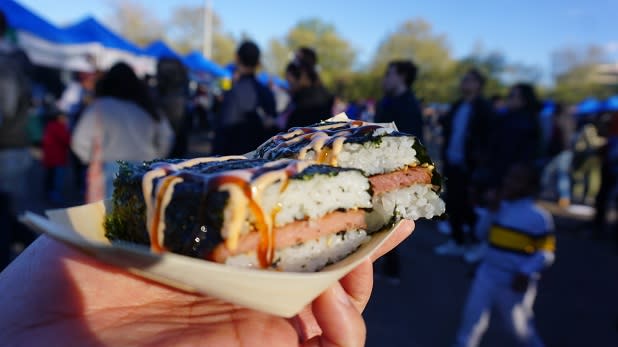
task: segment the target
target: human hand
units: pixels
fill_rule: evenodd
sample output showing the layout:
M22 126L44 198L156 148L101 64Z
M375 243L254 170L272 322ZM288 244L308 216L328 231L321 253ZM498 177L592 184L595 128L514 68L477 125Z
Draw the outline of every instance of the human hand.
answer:
M522 293L526 291L528 287L530 279L528 275L521 273L517 273L514 277L511 283L511 287L515 292Z
M370 297L373 281L372 261L392 249L410 235L414 226L413 222L406 222L374 255L314 300L309 310L293 319L287 319L241 307L211 297L178 291L134 276L120 269L100 262L45 236L41 236L0 275L0 306L2 310L0 317L0 341L9 345L82 346L212 346L289 346L293 345L312 346L363 346L365 339L365 325L361 314Z

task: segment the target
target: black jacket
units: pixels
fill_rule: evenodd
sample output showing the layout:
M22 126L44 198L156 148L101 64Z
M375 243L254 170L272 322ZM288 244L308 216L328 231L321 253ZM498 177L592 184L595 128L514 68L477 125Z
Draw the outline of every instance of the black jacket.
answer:
M466 163L466 170L471 173L480 167L486 164L488 153L488 147L490 134L490 124L493 118L493 114L491 106L485 99L478 97L472 101L465 137L465 146L464 150ZM442 150L442 157L448 166L446 153L450 143L453 127L454 118L463 101L462 98L453 104L441 120L444 139Z
M407 90L406 92L398 96L392 97L386 96L378 103L376 111L375 122L382 123L394 122L399 131L413 135L420 139L422 143L423 137L423 119L419 103L414 94L411 90Z
M290 113L287 122L287 128L308 126L309 125L314 124L331 117L334 100L333 96L322 86L318 85L311 87L301 89L292 96L292 103L290 106Z
M498 186L511 165L515 163L522 163L535 164L541 157L541 136L542 132L537 112L520 110L521 111L509 111L502 115L496 118L492 124L491 135L489 145L488 167L491 174L491 180L490 185Z
M253 150L272 135L272 130L265 127L264 119L268 117L274 118L276 114L274 97L271 91L256 80L254 75L246 75L239 78L230 91L226 93L219 113L215 120L215 135L213 146L213 154L226 155L234 154L239 155L244 154Z

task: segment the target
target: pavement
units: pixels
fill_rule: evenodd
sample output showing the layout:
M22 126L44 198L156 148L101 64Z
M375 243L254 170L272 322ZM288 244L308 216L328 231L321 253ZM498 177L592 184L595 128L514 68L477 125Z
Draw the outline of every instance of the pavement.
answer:
M420 346L427 347L452 345L460 321L461 313L474 272L474 267L463 262L461 258L437 256L433 252L434 247L446 241L446 237L437 231L435 223L425 221L419 223L411 237L398 247L401 260L401 282L395 283L382 276L377 276L372 297L364 315L367 323L368 337L367 346ZM539 333L547 346L604 346L613 347L618 346L618 254L614 241L609 239L591 239L584 223L570 218L556 217L557 247L556 262L542 277L535 306L535 316ZM492 318L488 331L481 346L509 346L509 339L500 321Z
M466 264L459 258L436 256L432 249L448 239L437 231L435 222L420 221L411 237L397 248L401 258L401 277L399 282L391 281L378 273L374 285L374 292L364 314L367 325L367 347L396 346L448 347L452 344L460 319L461 312L474 272L474 266ZM556 262L544 275L540 283L535 310L538 331L547 346L570 347L583 346L618 347L618 254L615 242L608 237L597 239L591 237L586 218L563 212L551 203L545 204L555 214L558 244ZM69 188L66 202L62 205L51 205L42 198L42 170L38 162L30 174L33 197L30 208L37 213L49 208L71 206L79 201L79 194ZM497 319L493 319L481 346L510 346L504 329ZM67 186L70 187L70 174L67 178Z

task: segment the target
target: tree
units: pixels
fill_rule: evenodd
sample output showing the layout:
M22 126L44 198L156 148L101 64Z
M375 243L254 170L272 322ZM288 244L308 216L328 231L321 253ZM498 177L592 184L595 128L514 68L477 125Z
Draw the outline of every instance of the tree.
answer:
M428 101L447 101L452 99L454 88L456 84L456 65L450 54L446 36L434 33L430 24L422 19L415 19L404 22L393 32L385 37L380 44L376 53L370 65L370 73L377 77L384 74L387 65L391 60L410 59L420 67L415 89L420 97Z
M281 40L275 39L271 39L268 44L268 47L265 55L263 61L265 69L272 74L279 75L283 75L286 64L291 60L291 58L293 51L284 44Z
M295 26L288 31L284 38L271 40L268 52L266 56L273 60L268 62L267 68L272 72L282 72L289 59L291 54L298 48L302 46L306 46L314 48L318 56L318 64L320 68L320 74L323 81L328 87L333 87L336 81L342 79L351 72L356 58L356 52L348 41L339 35L334 25L324 22L319 19L314 18L299 21Z
M201 50L203 42L204 10L203 6L178 6L173 10L169 24L169 36L172 47L179 52L184 53L195 50ZM213 30L212 37L213 49L211 59L216 62L222 65L226 64L234 60L236 44L233 36L222 31L222 22L217 14L213 12Z
M561 101L569 103L575 103L589 96L595 96L601 98L607 97L612 93L612 89L608 86L599 83L597 74L599 65L606 61L606 53L602 47L592 45L587 47L565 47L555 51L552 54L552 68L554 76L554 87L551 93L553 97Z
M145 45L153 41L162 37L163 31L163 27L162 22L151 13L142 3L132 0L127 0L123 1L114 1L110 3L113 7L112 15L107 21L114 30L127 39L141 46Z

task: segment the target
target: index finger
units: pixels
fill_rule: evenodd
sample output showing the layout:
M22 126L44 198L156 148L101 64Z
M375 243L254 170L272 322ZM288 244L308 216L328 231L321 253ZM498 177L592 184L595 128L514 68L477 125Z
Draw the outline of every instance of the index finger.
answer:
M371 257L371 261L374 262L382 256L393 249L411 235L415 227L415 222L411 220L403 219L399 224L392 233L378 249L372 253Z

